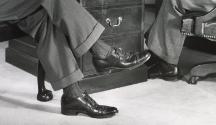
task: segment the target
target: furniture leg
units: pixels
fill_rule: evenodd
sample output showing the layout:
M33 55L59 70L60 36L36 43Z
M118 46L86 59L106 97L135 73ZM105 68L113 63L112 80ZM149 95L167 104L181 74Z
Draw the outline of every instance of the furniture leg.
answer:
M38 74L37 78L38 82L38 89L37 100L44 102L45 102L49 101L53 99L53 96L52 91L46 89L45 84L45 72L43 68L41 63L40 62L39 60L38 65Z

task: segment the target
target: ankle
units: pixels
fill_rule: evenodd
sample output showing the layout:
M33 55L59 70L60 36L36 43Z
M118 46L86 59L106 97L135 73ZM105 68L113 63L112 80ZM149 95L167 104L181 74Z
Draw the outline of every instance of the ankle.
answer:
M64 88L63 91L64 96L69 97L73 97L74 98L83 96L82 95L82 91L79 86L78 83L74 83Z
M90 51L94 58L103 59L105 59L112 49L112 47L104 42L103 40L98 40L92 47L90 50Z

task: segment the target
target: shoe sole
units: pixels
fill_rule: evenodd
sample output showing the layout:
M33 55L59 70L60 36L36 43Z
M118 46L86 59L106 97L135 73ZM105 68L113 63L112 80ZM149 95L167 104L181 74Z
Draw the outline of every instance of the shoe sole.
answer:
M76 110L68 110L60 113L64 114L62 115L75 116L76 116L80 114L83 114L93 118L99 118L97 119L108 118L112 117L117 113L112 113L105 115L99 116L101 115L92 115L84 111Z
M158 77L166 81L178 81L178 76L174 76L170 77Z

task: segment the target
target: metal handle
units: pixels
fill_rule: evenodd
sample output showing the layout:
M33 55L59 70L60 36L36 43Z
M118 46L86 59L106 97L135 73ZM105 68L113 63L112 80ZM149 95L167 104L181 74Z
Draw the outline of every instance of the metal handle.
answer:
M120 26L123 20L123 18L122 17L118 17L117 22L117 24L113 24L110 18L107 18L106 21L107 24L112 27L116 27Z

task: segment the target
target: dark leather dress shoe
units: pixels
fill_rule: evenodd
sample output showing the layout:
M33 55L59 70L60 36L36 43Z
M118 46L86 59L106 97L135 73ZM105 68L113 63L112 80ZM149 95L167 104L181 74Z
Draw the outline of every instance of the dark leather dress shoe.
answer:
M116 108L107 106L101 106L96 103L92 98L88 98L91 96L86 96L86 94L85 93L83 97L71 98L73 97L67 97L63 95L62 97L61 104L61 113L65 115L78 115L80 113L85 114L91 117L96 118L108 118L114 116L116 113L117 112L113 110Z
M109 56L107 58L103 59L97 58L98 57L93 57L93 63L97 71L101 73L109 73L121 71L127 69L127 70L131 70L136 68L142 65L150 59L151 55L150 53L146 51L142 53L138 53L134 54L130 53L125 53L127 52L122 51L122 49L118 48L114 48L111 52Z
M174 81L178 80L179 73L178 69L176 65L168 64L169 63L165 64L167 66L163 66L165 65L160 63L162 62L158 63L157 63L148 70L148 78L152 79L157 78L158 78L168 81Z

